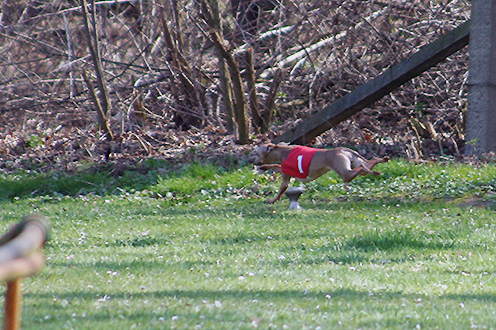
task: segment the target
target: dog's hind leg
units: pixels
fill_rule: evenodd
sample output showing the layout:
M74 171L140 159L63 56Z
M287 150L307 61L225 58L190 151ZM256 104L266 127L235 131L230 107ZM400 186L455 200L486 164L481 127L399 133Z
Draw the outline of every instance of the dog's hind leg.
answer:
M390 157L386 156L387 157L381 158L375 157L366 163L368 164L364 165L369 169L372 170L377 164L387 162L389 161Z
M366 160L359 156L353 157L355 155L349 155L341 153L336 155L333 161L333 166L332 168L345 183L351 182L356 176L361 175L367 174L372 171L364 170Z
M339 162L339 166L335 166L335 171L339 176L346 184L350 182L359 175L363 176L369 174L375 176L379 175L380 173L372 170L368 167L364 160L359 159L355 159L355 163L350 159L346 157L342 157ZM373 164L374 166L377 164Z
M350 182L359 175L366 176L364 175L370 174L374 176L376 176L380 174L379 172L369 170L365 165L359 165L359 166L353 169L346 171L341 171L338 174L345 183L349 183Z

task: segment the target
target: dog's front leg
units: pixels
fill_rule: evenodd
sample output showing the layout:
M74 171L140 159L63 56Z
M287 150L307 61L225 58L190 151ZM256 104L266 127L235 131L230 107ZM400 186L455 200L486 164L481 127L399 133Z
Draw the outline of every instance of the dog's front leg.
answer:
M277 164L265 164L257 167L259 168L258 169L263 171L272 170L276 171L277 172L281 172L281 165Z
M281 199L282 196L289 186L289 181L290 183L291 176L287 175L288 174L281 173L282 182L279 190L277 194L274 198L271 198L266 201L268 204L272 204Z

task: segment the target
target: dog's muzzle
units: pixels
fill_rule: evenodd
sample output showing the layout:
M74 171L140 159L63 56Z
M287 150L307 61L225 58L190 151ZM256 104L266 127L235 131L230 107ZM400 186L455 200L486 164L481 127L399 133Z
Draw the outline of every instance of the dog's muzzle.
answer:
M248 161L250 164L257 165L262 165L261 159L259 155L255 150L248 155Z

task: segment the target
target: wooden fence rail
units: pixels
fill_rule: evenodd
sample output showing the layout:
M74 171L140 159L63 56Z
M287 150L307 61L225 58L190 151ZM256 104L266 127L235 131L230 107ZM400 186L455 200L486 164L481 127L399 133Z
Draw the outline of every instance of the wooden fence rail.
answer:
M20 222L11 227L9 231L0 239L0 281L8 283L5 297L4 316L4 330L16 330L20 328L22 293L21 286L22 278L33 275L40 271L44 265L44 259L41 250L50 233L50 224L42 215L31 215L26 217Z
M400 86L429 69L464 47L469 44L470 26L469 20L455 29L444 34L432 42L420 48L418 52L399 63L390 67L377 77L360 86L306 119L300 122L292 128L274 139L273 143L286 142L296 144L307 144L317 136L330 129L381 98Z

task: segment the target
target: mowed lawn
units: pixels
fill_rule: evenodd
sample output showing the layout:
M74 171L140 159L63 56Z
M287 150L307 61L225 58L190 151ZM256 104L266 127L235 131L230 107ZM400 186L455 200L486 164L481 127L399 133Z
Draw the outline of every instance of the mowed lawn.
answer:
M52 238L45 247L47 265L39 275L24 280L23 329L434 329L496 329L496 165L414 165L400 160L377 166L382 173L380 177L359 177L347 187L332 173L308 184L300 200L303 210L290 212L288 199L271 206L263 201L275 193L279 183L277 175L255 173L248 167L226 171L210 166L193 165L175 173L126 174L123 178L108 178L100 173L66 177L28 173L5 176L0 181L0 228L5 232L9 226L30 212L42 212L52 221Z

